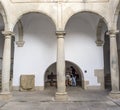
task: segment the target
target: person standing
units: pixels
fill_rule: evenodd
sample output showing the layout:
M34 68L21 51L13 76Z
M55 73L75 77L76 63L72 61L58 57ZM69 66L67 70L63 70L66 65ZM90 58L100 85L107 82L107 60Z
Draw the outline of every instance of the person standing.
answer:
M72 77L72 86L76 86L76 71L74 67L72 66L71 65Z

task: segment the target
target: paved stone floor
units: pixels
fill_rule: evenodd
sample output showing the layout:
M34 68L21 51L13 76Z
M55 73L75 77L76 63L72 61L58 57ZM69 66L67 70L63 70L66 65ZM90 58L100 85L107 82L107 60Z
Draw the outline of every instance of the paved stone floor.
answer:
M80 88L72 87L68 88L67 89L69 97L69 100L65 102L62 102L54 101L55 88L47 89L44 91L26 92L13 92L13 97L9 100L5 100L7 101L0 100L0 110L120 110L120 99L112 99L108 97L108 92L106 91L85 91Z

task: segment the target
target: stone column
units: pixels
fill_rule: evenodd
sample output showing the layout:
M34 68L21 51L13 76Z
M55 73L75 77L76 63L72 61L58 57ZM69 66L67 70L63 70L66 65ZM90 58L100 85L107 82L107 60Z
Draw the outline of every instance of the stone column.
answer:
M2 33L5 37L4 46L3 55L2 70L2 93L0 94L10 94L10 71L11 57L11 38L13 35L14 34L10 31L3 31Z
M111 78L111 83L112 89L111 93L119 93L119 73L118 58L117 45L116 38L116 34L120 31L116 31L112 30L114 31L109 31L110 43L110 64Z
M67 95L65 81L65 61L64 46L64 38L65 32L63 31L58 31L56 32L57 38L57 90L55 98L57 100L67 100Z

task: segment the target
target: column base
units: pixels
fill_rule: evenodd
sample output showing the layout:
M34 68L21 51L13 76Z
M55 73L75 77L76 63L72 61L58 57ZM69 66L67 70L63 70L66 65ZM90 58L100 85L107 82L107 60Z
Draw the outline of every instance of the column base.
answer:
M62 93L58 92L56 92L54 99L56 101L68 101L68 97L67 92Z
M12 96L11 92L1 92L0 95L0 99L4 100L8 100L8 99L12 98Z
M113 98L120 98L120 91L111 91L109 94L110 97Z

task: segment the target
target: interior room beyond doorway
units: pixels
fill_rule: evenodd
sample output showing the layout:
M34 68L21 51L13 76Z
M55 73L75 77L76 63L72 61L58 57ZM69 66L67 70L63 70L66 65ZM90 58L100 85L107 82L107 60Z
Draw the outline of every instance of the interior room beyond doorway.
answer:
M66 71L65 73L66 79L65 83L66 81L66 87L74 87L72 86L76 87L80 87L84 88L83 85L83 78L84 80L83 75L81 69L75 64L73 62L67 61L65 62L66 64L65 72ZM50 65L47 69L45 73L45 88L50 87L57 87L57 83L56 68L56 63L54 63ZM75 77L75 82L73 82L73 77ZM75 76L73 76L73 72L75 72Z

